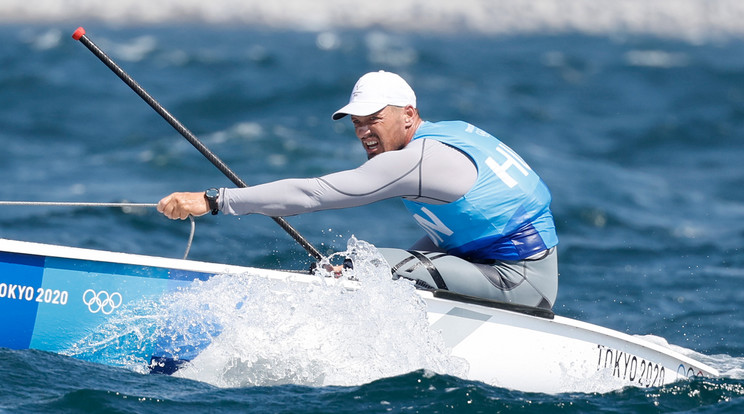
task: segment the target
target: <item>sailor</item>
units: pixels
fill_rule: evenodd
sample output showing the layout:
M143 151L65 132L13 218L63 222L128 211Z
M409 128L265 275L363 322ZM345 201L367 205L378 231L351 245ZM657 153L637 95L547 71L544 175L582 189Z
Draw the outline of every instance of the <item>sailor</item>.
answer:
M350 116L356 134L367 154L368 161L357 168L315 178L287 179L244 188L213 188L204 192L171 194L159 201L158 210L171 219L183 219L212 212L239 215L256 213L276 217L294 215L321 210L359 206L399 196L426 235L407 250L388 248L379 249L390 265L394 276L414 280L419 287L427 289L443 289L466 295L523 305L551 309L557 296L558 275L556 247L558 240L550 207L551 195L543 180L517 153L497 138L471 124L459 121L429 122L420 117L414 92L407 82L397 74L381 71L364 74L355 84L348 103L331 116L334 121Z

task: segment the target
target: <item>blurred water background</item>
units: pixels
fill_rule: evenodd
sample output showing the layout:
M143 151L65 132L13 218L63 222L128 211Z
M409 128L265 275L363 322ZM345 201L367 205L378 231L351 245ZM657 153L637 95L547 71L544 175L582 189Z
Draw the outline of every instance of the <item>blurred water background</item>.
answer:
M735 1L475 1L386 1L361 4L333 0L276 2L238 1L4 1L0 6L0 175L0 201L155 202L172 191L198 191L230 182L70 35L81 24L90 37L250 185L283 178L315 176L360 165L365 159L348 120L332 122L329 115L345 103L356 78L368 71L383 69L401 73L416 90L422 115L427 120L463 119L497 136L521 154L550 186L559 234L560 286L555 313L634 334L653 334L685 348L724 373L721 379L688 381L664 388L618 390L612 393L526 394L422 370L347 386L276 384L227 388L188 379L146 375L34 351L0 350L0 412L227 412L555 412L741 412L744 408L744 294L740 288L744 273L744 25L744 5ZM179 258L186 245L189 223L169 221L151 209L121 209L0 206L0 237ZM266 216L224 217L198 218L191 259L269 268L306 269L310 261L303 250ZM344 249L351 235L379 246L405 248L422 235L399 201L391 200L360 208L322 212L287 218L291 224L324 254Z

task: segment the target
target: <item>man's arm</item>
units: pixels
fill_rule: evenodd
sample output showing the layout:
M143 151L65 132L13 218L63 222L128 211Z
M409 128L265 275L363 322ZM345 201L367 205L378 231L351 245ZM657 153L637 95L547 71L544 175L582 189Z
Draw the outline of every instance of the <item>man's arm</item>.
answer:
M402 150L386 152L375 157L355 169L343 171L316 178L298 179L286 179L245 188L220 188L219 206L222 213L239 215L256 213L276 217L293 215L321 210L345 208L363 205L394 197L403 197L436 204L444 204L458 199L468 191L477 178L477 171L471 159L459 151L437 141L423 139L412 142ZM203 193L175 193L161 200L158 209L170 218L186 218L189 214L202 215L209 211Z
M338 172L317 178L282 180L246 188L220 190L220 209L228 214L246 214L257 213L272 216L287 216L321 210L353 207L368 204L388 198L403 197L438 204L450 202L462 197L471 187L477 175L476 168L470 159L459 151L444 144L431 140L415 140L402 150L386 152L375 157L355 169Z

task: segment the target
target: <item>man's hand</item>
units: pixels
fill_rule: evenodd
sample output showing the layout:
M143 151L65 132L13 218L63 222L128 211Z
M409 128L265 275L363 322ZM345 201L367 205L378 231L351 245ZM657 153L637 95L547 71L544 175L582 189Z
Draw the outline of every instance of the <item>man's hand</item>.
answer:
M204 192L178 192L165 197L158 203L157 210L162 213L167 217L171 219L186 219L189 215L196 216L200 216L205 214L210 211L208 201L206 200Z
M327 272L332 274L337 278L341 276L343 272L343 266L341 265L332 265L328 264L323 266L324 268Z

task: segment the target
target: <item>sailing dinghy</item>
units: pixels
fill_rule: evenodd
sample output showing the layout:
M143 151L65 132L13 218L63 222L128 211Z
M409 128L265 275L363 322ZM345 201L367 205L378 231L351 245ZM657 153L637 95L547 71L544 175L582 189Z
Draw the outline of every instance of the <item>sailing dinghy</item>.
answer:
M0 239L0 308L5 320L0 328L0 346L13 349L34 349L69 355L89 361L119 365L122 360L149 361L152 372L172 373L209 346L209 339L221 334L216 332L179 339L185 342L165 353L155 344L141 343L136 346L117 346L107 350L109 359L102 360L100 355L71 352L104 328L125 308L169 295L217 275L228 274L284 280L290 283L317 283L319 276L304 273L251 268L204 262L112 252ZM575 391L575 384L602 381L612 383L612 389L626 386L657 387L695 376L717 377L717 370L658 343L591 324L559 316L543 309L512 305L469 297L445 291L417 291L425 303L430 328L441 333L442 339L453 355L467 361L465 378L516 390L552 393ZM356 282L343 281L352 290Z
M274 279L303 284L317 283L319 276L298 272L288 272L86 249L0 239L0 310L5 320L0 326L0 347L15 349L34 349L69 355L83 360L121 366L123 361L147 361L150 372L173 373L207 350L212 340L221 336L219 324L201 326L198 332L181 331L169 333L169 326L157 326L166 342L154 343L146 333L134 330L132 342L107 344L96 334L117 328L115 321L126 311L175 294L218 275ZM551 393L580 390L575 385L600 381L608 385L604 389L628 386L657 387L695 376L715 377L719 375L715 369L660 344L594 325L559 316L543 309L512 305L441 291L418 290L418 294L425 304L428 322L432 330L440 332L442 340L453 356L465 361L464 378L517 390ZM247 185L184 126L87 37L82 27L74 31L73 38L80 41L235 184L240 188ZM275 221L316 259L321 260L321 254L282 218L274 217ZM356 282L338 279L348 289L355 289ZM89 350L106 349L104 355Z

